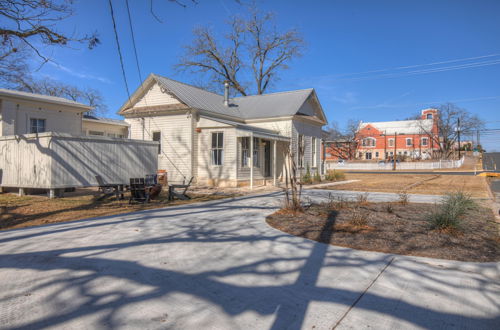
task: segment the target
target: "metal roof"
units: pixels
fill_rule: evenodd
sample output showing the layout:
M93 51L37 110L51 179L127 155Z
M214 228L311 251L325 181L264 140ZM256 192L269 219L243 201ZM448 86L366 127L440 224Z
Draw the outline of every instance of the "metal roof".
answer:
M123 120L107 118L102 117L98 117L90 115L84 115L82 119L88 121L90 121L100 123L116 125L125 126L130 126L130 124L129 124Z
M229 106L224 106L224 96L210 92L200 88L157 75L153 75L159 85L169 92L173 94L189 107L241 119L254 119L295 115L307 99L313 93L313 89L306 89L258 95L237 97L229 99Z
M398 121L376 122L370 122L360 123L360 129L370 125L376 128L377 130L385 132L387 134L396 134L394 133L403 134L420 134L424 132L431 132L433 125L433 119L424 119L422 120L406 120Z
M0 89L0 96L3 96L23 99L32 101L36 101L63 105L91 110L93 107L71 100L65 98L53 96L32 93L13 90L5 89Z

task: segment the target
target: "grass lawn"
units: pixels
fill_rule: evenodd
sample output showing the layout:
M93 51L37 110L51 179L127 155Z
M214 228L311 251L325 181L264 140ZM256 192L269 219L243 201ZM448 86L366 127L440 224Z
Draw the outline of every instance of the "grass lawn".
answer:
M98 194L95 189L79 189L73 193L66 193L64 198L48 199L45 195L41 196L33 195L20 197L14 194L0 194L0 230L19 228L39 225L53 223L126 213L142 210L151 209L231 197L236 195L208 194L192 194L188 193L193 199L185 201L178 200L172 201L166 201L166 193L162 192L159 200L153 200L147 204L128 204L128 193L126 193L125 200L117 201L114 197L110 197L102 201L97 201Z
M485 198L489 197L486 177L455 175L441 175L437 173L419 175L415 174L383 174L345 173L346 180L361 180L357 182L341 185L333 186L327 189L338 190L346 190L376 192L387 192L398 193L402 191L412 194L426 194L443 195L450 192L462 191L476 198Z
M293 212L285 210L278 211L267 218L268 224L280 230L290 234L329 244L357 249L407 255L466 261L487 262L500 261L500 240L494 216L491 210L480 206L468 211L459 228L443 230L433 229L427 217L438 205L424 204L373 203L343 202L344 205L332 207L330 203L314 204L302 212Z

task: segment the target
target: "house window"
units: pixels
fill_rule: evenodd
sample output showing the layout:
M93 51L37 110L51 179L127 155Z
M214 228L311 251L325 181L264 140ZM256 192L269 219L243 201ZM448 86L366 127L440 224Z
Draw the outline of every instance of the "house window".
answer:
M412 138L406 138L406 146L412 146L413 145L412 142Z
M372 153L371 152L367 152L365 155L365 159L367 160L371 160L372 158Z
M253 153L253 166L255 167L259 167L259 145L260 139L256 138L254 138L253 147L254 148Z
M362 154L363 156L362 152L359 152L358 157L358 158L362 159Z
M298 166L299 168L303 168L304 166L304 162L305 146L304 135L300 134L299 133L298 140Z
M394 147L394 140L395 142L394 138L392 138L388 139L389 148L390 147Z
M39 119L31 118L30 121L30 133L40 133L45 132L46 127L46 123L45 119Z
M428 146L428 138L422 138L421 141L421 145L424 146Z
M426 116L427 119L432 119L433 117L434 116L430 113L429 112Z
M375 152L375 158L379 158L379 152Z
M248 167L248 159L250 155L249 150L250 138L248 137L243 137L241 140L241 167Z
M95 136L104 136L104 132L100 131L94 131L90 130L88 133L88 135Z
M317 141L316 137L312 137L311 147L312 163L312 167L316 167L317 166L316 151L317 145Z
M154 131L156 132L152 132L152 140L155 141L159 142L158 149L158 154L161 154L161 132L159 131Z
M223 133L221 132L216 132L212 133L212 142L211 157L211 161L212 165L222 165L223 163Z
M362 146L370 147L374 147L375 145L376 140L373 138L366 138L362 140Z

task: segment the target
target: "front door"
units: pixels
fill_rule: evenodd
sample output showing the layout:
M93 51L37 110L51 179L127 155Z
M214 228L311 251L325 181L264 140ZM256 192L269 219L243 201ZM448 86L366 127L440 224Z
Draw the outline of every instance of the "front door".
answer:
M270 141L265 141L264 152L264 171L265 177L270 177L271 175L271 145Z

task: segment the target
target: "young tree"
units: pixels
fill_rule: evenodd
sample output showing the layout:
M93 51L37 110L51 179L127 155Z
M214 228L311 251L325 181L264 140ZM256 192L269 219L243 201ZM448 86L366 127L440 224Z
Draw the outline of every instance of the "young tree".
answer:
M439 153L442 158L448 158L453 154L455 144L458 140L459 132L463 135L471 135L476 131L484 127L484 122L476 115L474 115L465 109L459 107L452 103L441 104L437 109L439 110L436 120L438 134L436 134L430 130L422 123L420 127L424 134L428 135L434 143L439 146Z
M219 91L224 81L228 81L230 85L236 93L245 96L253 91L258 94L264 94L279 78L279 72L288 68L288 64L295 58L301 55L304 45L304 41L298 32L294 29L283 32L279 32L274 24L274 16L268 12L264 14L252 7L249 17L245 18L233 16L228 23L230 32L226 34L225 38L219 39L209 27L202 27L194 30L194 41L189 45L185 46L185 53L175 67L181 71L188 71L207 74L209 83L205 85L211 86ZM249 76L253 76L253 83L244 79Z

